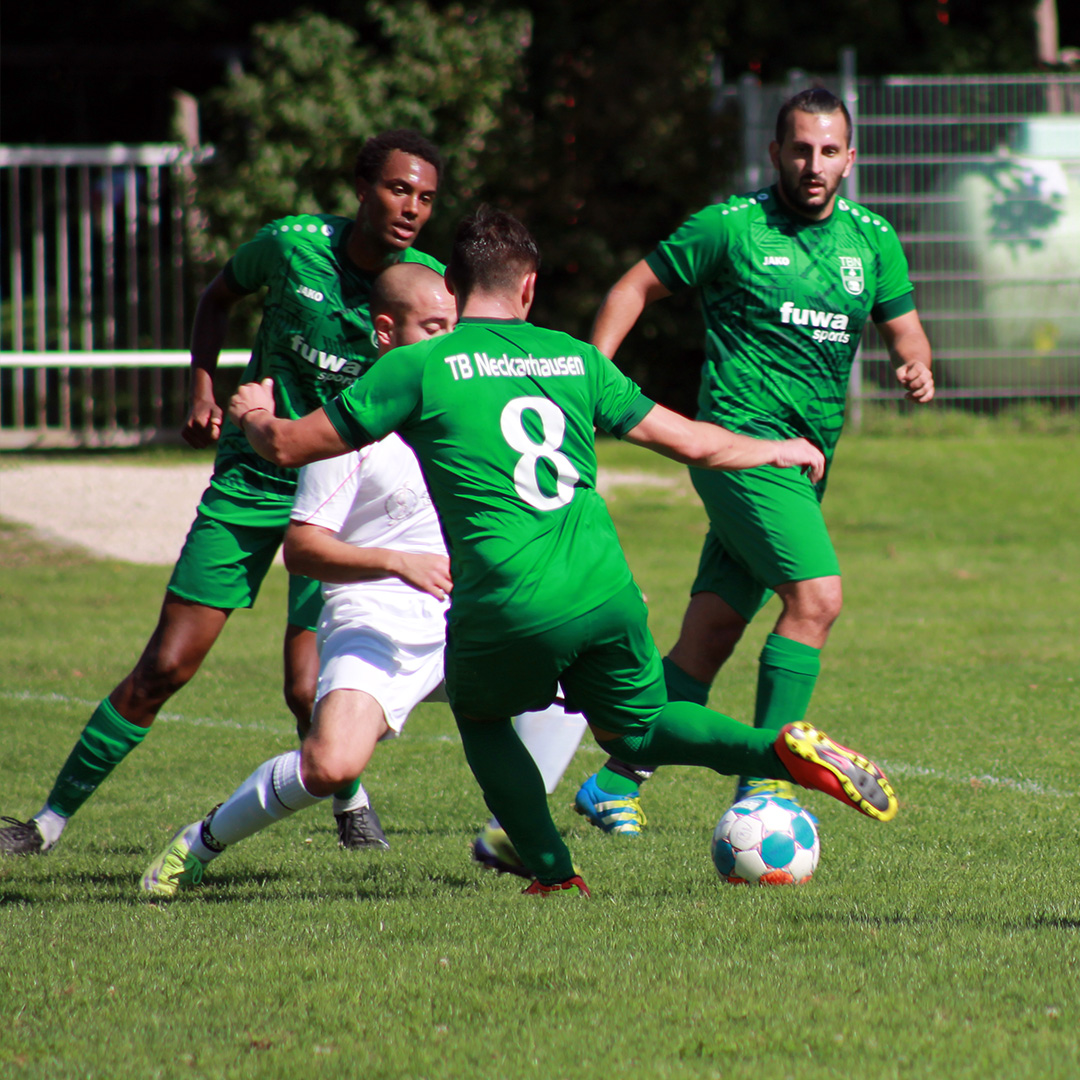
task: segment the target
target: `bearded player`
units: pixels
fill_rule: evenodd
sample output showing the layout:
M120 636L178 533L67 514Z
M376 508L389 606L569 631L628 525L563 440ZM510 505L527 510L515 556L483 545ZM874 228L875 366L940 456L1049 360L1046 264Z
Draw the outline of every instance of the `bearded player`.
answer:
M905 257L893 227L877 213L837 196L854 163L851 122L845 104L825 89L811 89L794 96L780 108L770 155L778 176L775 185L703 209L623 276L609 292L596 317L592 343L611 358L647 305L686 288L699 288L707 338L697 418L746 434L772 438L805 437L823 449L830 464L842 428L849 375L865 322L872 319L887 347L898 382L910 400L926 404L934 395L930 347L916 310ZM820 509L825 486L794 470L756 469L738 473L690 468L690 476L708 514L709 528L678 640L663 663L670 698L706 704L713 681L751 621L773 592L781 599L781 613L761 652L754 724L770 731L805 715L820 671L820 655L843 603L839 564ZM604 831L634 837L645 823L638 795L649 772L613 758L578 790L576 809ZM742 776L734 798L769 792L793 799L791 786L769 778Z

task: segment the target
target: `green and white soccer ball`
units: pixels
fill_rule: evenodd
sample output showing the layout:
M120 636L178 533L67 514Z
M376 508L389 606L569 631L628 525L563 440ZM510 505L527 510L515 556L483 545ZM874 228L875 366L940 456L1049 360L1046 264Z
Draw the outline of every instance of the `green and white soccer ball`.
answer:
M810 880L818 864L820 853L820 842L814 821L807 811L792 801L772 796L754 796L735 803L720 819L712 837L712 856L715 867L723 880L735 884L758 884L763 885L802 884Z

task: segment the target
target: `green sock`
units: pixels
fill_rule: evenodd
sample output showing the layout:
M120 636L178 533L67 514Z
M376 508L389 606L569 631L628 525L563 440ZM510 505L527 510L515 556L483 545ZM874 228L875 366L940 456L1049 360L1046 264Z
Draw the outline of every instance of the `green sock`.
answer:
M455 715L467 760L482 790L487 806L506 832L525 866L545 885L567 880L575 874L570 854L550 816L545 785L540 772L509 719L478 723Z
M707 705L710 689L710 684L704 683L689 675L668 657L664 657L662 662L667 694L669 701L688 701L703 706Z
M767 638L759 660L759 673L754 721L755 727L777 731L786 724L796 722L804 718L819 675L821 650L794 640L772 633Z
M710 685L699 681L687 673L668 657L664 657L662 662L667 694L669 701L691 702L704 707L707 703L710 691ZM596 774L596 785L605 793L620 796L632 796L638 794L641 783L605 765ZM627 761L624 766L633 767Z
M64 817L71 817L83 804L121 761L143 741L149 729L140 727L125 720L107 698L100 703L85 727L58 776L46 802L49 809Z
M729 717L690 702L668 702L644 735L624 736L604 743L603 747L621 760L655 766L674 764L707 766L724 775L747 775L790 780L791 776L774 749L776 733L770 730L752 728Z
M622 796L636 796L639 791L639 784L635 781L612 770L606 764L596 773L596 782L601 791L607 794Z
M352 799L358 792L361 786L361 780L358 776L356 779L334 793L334 798L346 802Z

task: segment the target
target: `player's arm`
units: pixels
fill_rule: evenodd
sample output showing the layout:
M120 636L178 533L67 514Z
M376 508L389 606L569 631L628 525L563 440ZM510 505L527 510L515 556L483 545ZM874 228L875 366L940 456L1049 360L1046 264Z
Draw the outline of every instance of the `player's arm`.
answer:
M907 391L906 398L925 404L933 399L935 389L931 366L932 360L931 347L916 309L895 318L875 324L884 341L895 369L897 380Z
M293 468L344 453L353 448L347 444L333 426L322 408L295 420L276 418L272 377L259 382L242 384L229 401L229 417L246 435L251 445L261 457L279 466Z
M645 260L641 260L622 276L606 296L597 314L592 331L591 342L605 355L612 358L627 334L634 325L647 305L657 300L671 295L671 291L664 286Z
M223 273L219 273L201 294L194 317L191 338L191 396L189 414L181 433L184 440L194 447L201 448L210 445L218 439L224 414L215 401L213 384L219 355L226 339L231 309L243 297L228 286Z
M338 539L331 530L318 525L293 520L286 531L283 550L286 568L292 573L335 584L344 584L396 576L418 590L441 600L452 590L448 557L435 553L408 553L391 549L358 547Z
M714 424L690 420L660 405L654 405L641 421L623 436L626 440L688 465L730 471L765 466L806 468L811 482L818 483L824 475L825 461L821 451L805 439L773 440L741 435Z

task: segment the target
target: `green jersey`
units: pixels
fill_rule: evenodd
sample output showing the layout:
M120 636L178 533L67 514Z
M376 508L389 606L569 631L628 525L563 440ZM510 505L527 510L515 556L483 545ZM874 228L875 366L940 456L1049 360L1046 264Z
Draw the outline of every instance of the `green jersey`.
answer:
M537 328L522 320L462 319L451 333L392 351L325 409L332 424L351 446L362 446L397 431L416 453L440 518L450 554L453 583L449 628L471 641L502 641L509 635L541 632L597 608L629 584L631 577L612 522L596 486L595 426L620 437L642 420L654 404L598 350L563 333Z
M267 287L263 315L243 382L258 381L269 376L275 380L275 403L278 416L294 418L307 414L338 394L373 363L379 353L367 304L376 275L358 268L345 250L354 220L330 215L298 215L277 220L263 227L251 241L241 246L223 268L225 281L234 292L245 294ZM212 484L220 490L260 505L291 504L298 471L275 467L254 453L242 431L226 422L219 443ZM407 248L400 261L424 263L443 273L443 264L424 254Z
M906 259L894 229L879 215L842 198L824 221L811 221L785 208L774 187L707 207L694 216L649 255L646 262L668 290L699 286L706 331L706 355L699 398L699 417L747 434L773 438L806 437L831 457L842 428L846 393L852 364L867 315L880 323L915 309Z

